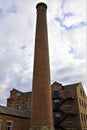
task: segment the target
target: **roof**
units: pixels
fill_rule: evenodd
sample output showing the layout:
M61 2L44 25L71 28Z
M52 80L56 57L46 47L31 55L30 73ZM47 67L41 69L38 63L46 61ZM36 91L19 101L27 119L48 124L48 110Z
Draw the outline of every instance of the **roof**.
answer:
M1 106L0 104L0 114L2 114L6 115L19 117L26 118L30 118L29 115L30 114L23 111L15 109L9 108L10 107Z
M27 97L31 97L32 92L23 92L23 94L22 92L23 96Z
M70 89L74 89L81 83L74 83L76 84L71 84L62 86L62 89L65 90Z
M62 86L62 84L58 82L54 81L56 82L53 82L51 86L53 85L57 85L55 84L60 85Z
M14 88L14 89L11 90L11 92L14 91L16 91L22 95L18 96L19 97L29 97L30 99L32 92L22 92Z

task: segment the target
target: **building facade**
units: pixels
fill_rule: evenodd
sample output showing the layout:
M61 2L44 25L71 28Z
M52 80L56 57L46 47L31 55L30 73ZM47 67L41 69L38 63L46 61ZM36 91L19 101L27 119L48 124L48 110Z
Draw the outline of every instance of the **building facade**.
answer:
M62 86L62 85L55 82L52 86L53 103L53 108L54 120L54 124L56 129L62 129L79 130L84 130L82 129L86 130L87 128L87 98L81 83L72 84L64 86Z
M68 85L64 85L64 87L62 84L55 82L51 85L52 102L53 106L53 117L54 126L56 130L86 130L87 128L87 98L82 85L81 83L77 83ZM13 89L10 93L10 97L11 98L7 99L7 107L16 108L16 109L26 111L30 113L31 107L31 97L32 93L30 92L24 93L19 91L15 89ZM27 111L26 104L29 104L29 108ZM21 93L23 95L21 95L17 93ZM19 99L20 97L20 101L19 103ZM22 108L22 109L19 108L23 107ZM22 107L17 107L20 106ZM24 96L25 94L26 96ZM24 97L28 97L26 98ZM14 99L14 103L13 101ZM14 95L16 96L13 96ZM28 99L28 102L27 100Z
M81 83L77 83L68 85L63 85L59 83L55 82L51 85L50 84L50 70L48 44L47 22L46 12L47 10L47 5L43 3L40 3L36 6L37 10L37 18L36 27L35 48L34 66L33 73L33 85L32 92L22 92L18 90L14 89L10 92L10 96L7 100L7 107L0 106L0 130L30 130L40 130L44 129L45 130L53 130L55 126L55 130L87 130L87 98L82 85Z
M31 102L31 92L24 92L26 93L22 92L21 92L15 89L14 88L11 92L10 90L10 96L7 100L7 107L12 108L14 108L20 110L25 111L29 113L30 113L31 108L30 110Z
M18 110L15 109L2 106L0 106L0 130L29 130L30 122L29 114L26 113L26 112Z

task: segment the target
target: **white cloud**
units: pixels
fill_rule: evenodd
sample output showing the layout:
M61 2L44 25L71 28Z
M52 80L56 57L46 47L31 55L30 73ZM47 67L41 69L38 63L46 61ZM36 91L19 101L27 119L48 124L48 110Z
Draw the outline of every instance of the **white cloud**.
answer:
M6 99L9 95L9 91L14 88L18 89L21 91L27 91L31 90L32 84L33 61L34 53L35 34L36 20L36 4L39 2L43 2L47 3L48 8L47 12L48 30L49 42L49 46L51 69L51 80L52 82L56 80L57 81L61 82L63 84L67 84L77 82L82 82L85 88L86 92L87 92L86 86L87 84L86 77L87 73L86 66L86 25L83 24L86 23L86 0L73 0L75 1L67 0L50 0L41 0L43 1L37 0L33 1L29 0L17 0L13 1L9 0L10 1L2 0L4 1L0 1L0 104L4 104L6 103ZM67 28L71 26L71 25L75 26L72 28ZM5 97L2 96L5 95Z

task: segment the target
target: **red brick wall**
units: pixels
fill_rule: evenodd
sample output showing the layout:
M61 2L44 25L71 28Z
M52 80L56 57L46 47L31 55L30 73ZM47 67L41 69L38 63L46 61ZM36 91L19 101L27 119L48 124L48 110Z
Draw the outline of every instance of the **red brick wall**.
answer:
M55 87L58 87L60 97L64 98L71 97L75 97L75 100L74 100L70 102L68 101L66 102L60 107L63 111L68 113L69 112L73 112L74 114L74 111L77 115L76 117L72 118L70 118L70 117L65 120L62 124L62 126L70 127L68 126L72 127L71 123L71 121L74 127L78 127L77 129L81 130L79 129L82 128L87 128L87 118L85 122L84 120L84 115L85 113L85 117L86 119L87 111L87 98L85 92L84 93L84 97L83 95L81 96L80 90L81 88L82 92L84 91L82 85L80 84L75 88L77 89L72 89L62 90L62 85L56 82L52 84L51 87L52 95L53 93L53 91ZM8 104L9 106L11 102L11 104L13 103L16 107L19 102L19 104L24 102L27 103L29 102L31 105L31 99L27 100L28 99L23 99L19 100L16 98L12 100L14 100L14 102L12 101L8 102ZM15 93L11 93L14 95L11 95L10 100L13 96L14 98L17 92L13 92ZM81 111L83 115L83 122L81 116L81 115ZM86 108L84 107L84 103L86 103ZM80 103L80 99L81 101L81 106ZM82 106L82 102L83 100L83 104Z
M12 106L17 109L18 109L17 106L21 104L23 108L22 109L22 110L27 111L30 113L30 108L28 111L26 108L26 104L30 104L31 107L31 98L21 97L23 96L17 96L18 91L14 89L10 92L10 98L7 99L7 107L11 107Z
M82 84L79 84L77 88L77 96L78 106L79 118L81 125L82 128L87 128L87 99L86 95L82 86Z
M13 123L13 129L11 130L29 130L30 122L30 120L26 118L17 117L6 115L1 115L0 113L0 120L2 120L2 122L1 129L0 130L7 130L6 129L7 125L7 121L12 121Z

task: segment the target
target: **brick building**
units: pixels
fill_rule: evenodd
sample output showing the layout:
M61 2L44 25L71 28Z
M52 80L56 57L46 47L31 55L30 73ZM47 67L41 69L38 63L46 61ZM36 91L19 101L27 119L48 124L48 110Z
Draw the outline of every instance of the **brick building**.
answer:
M29 130L30 122L29 113L26 113L26 112L15 109L11 109L7 107L1 106L0 107L0 130Z
M37 17L36 36L35 40L36 38L35 44L36 42L35 53L34 67L33 76L33 91L31 92L22 92L18 90L14 89L10 92L10 96L7 100L7 107L0 106L0 129L3 130L29 130L30 124L31 126L31 130L38 130L46 129L53 130L53 123L56 130L86 130L87 128L87 98L81 83L72 84L63 86L62 84L55 82L51 85L51 89L50 86L50 69L49 65L48 44L47 26L46 17L46 11L47 7L45 3L40 3L36 6L37 8ZM32 98L32 103L31 100L31 96Z
M52 97L53 109L54 125L55 129L61 130L65 129L76 130L86 130L87 128L87 98L82 85L81 83L72 84L68 85L64 85L64 87L62 84L55 82L51 85ZM7 99L7 107L19 109L17 110L23 110L25 112L29 112L30 114L31 106L31 97L32 93L30 92L28 92L24 93L19 91L15 89L13 89L10 93L10 98ZM25 104L28 104L28 110L27 107L26 107L27 105Z
M72 130L86 130L87 128L87 98L82 85L81 83L72 84L63 86L60 84L56 82L52 84L52 89L53 105L54 122L54 125L56 129L62 128L60 129L62 129L66 128Z
M19 110L26 111L27 113L27 110L29 114L30 113L31 99L31 92L24 92L26 93L22 92L21 92L15 89L11 90L13 91L10 91L10 98L7 99L7 106L11 108L14 108Z

